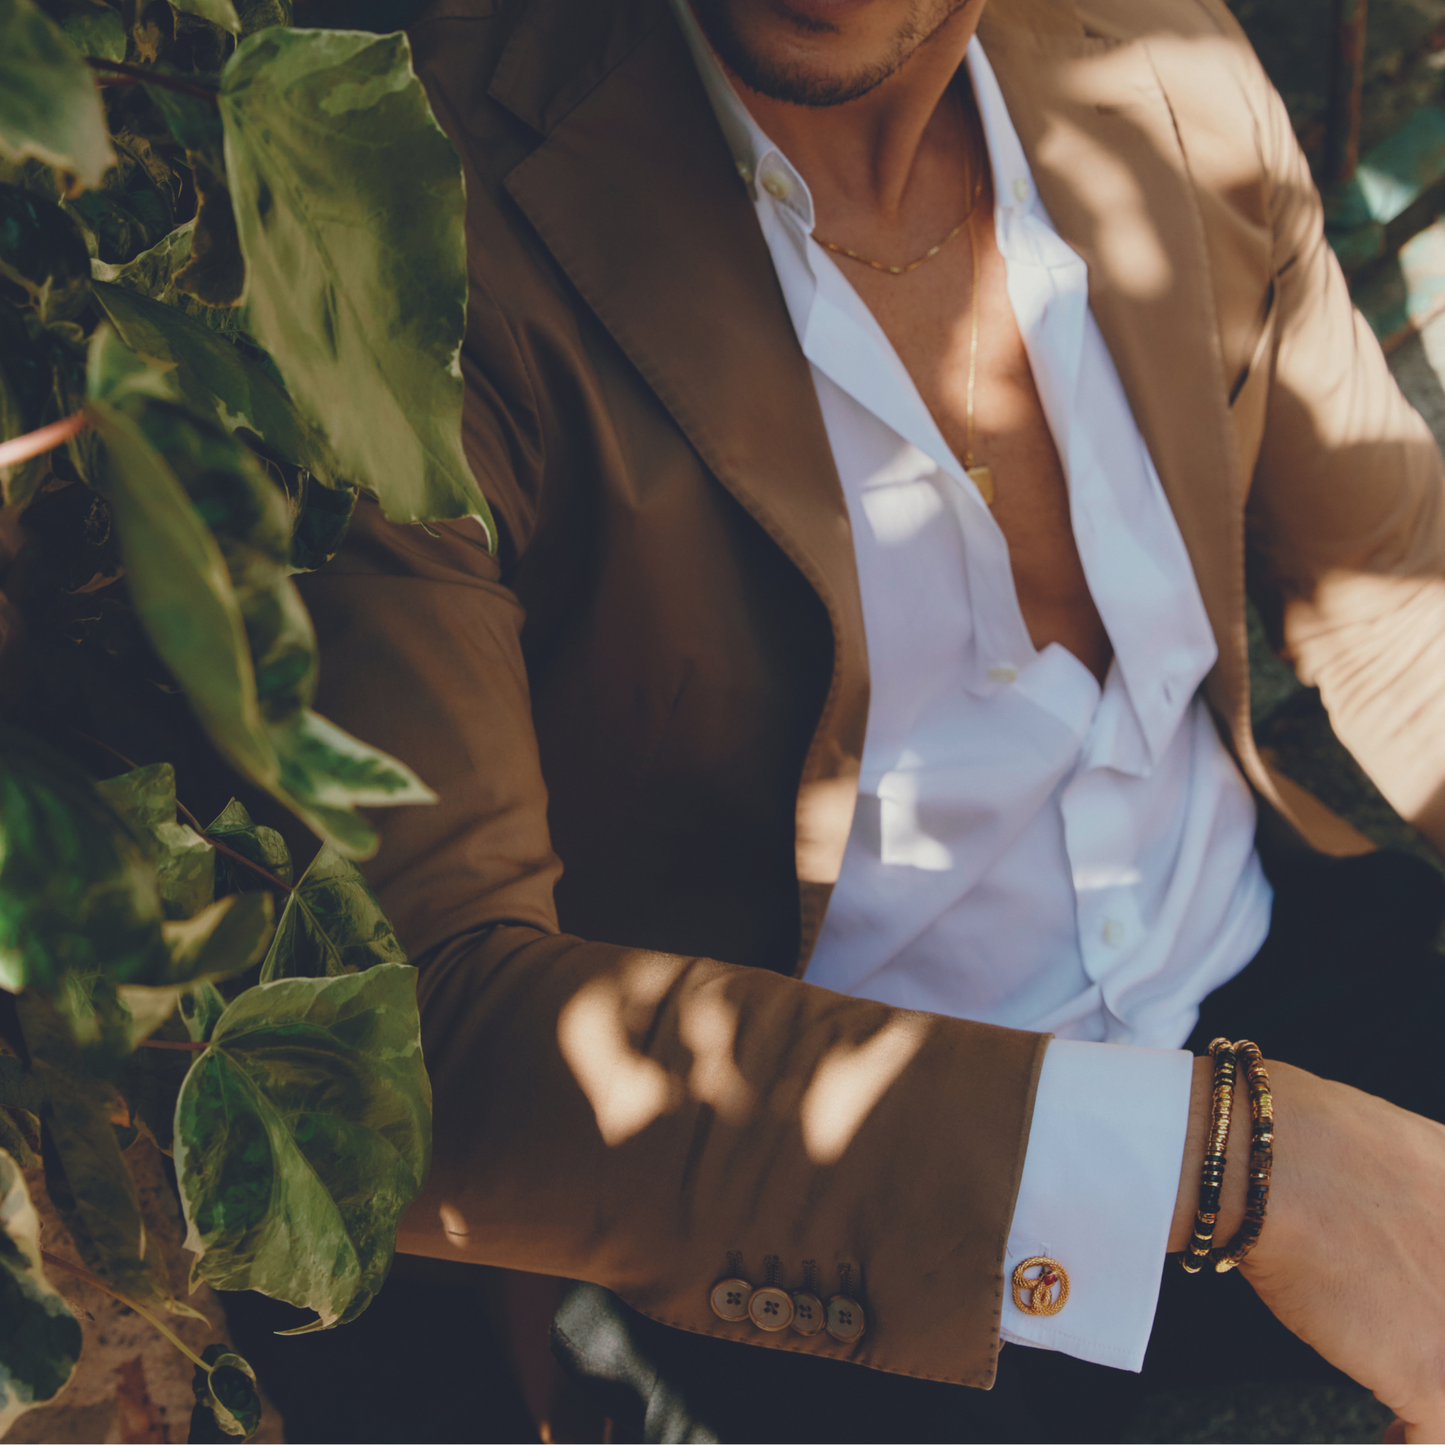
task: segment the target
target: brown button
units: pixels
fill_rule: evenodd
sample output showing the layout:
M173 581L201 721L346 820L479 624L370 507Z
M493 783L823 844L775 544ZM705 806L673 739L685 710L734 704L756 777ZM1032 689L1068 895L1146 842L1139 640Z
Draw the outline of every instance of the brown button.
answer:
M826 1307L826 1328L830 1336L842 1343L851 1344L863 1335L865 1328L865 1317L863 1309L855 1300L841 1294L830 1297Z
M716 1283L712 1289L709 1302L713 1311L719 1318L729 1322L740 1322L748 1318L750 1299L754 1291L748 1281L738 1278L727 1278Z
M792 1292L793 1311L792 1330L806 1336L813 1336L825 1327L826 1310L820 1299L810 1291L800 1290Z
M753 1291L747 1307L748 1316L757 1327L768 1332L776 1332L786 1329L793 1322L794 1308L792 1297L785 1290L769 1285Z

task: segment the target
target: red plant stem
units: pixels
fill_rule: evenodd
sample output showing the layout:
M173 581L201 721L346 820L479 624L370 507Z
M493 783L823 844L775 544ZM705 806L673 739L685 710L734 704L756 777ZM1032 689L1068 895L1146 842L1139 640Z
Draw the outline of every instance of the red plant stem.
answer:
M205 1051L209 1046L207 1042L193 1041L184 1041L162 1040L149 1038L139 1042L141 1047L199 1052Z
M97 71L124 77L124 81L112 80L110 84L124 83L152 85L218 104L218 91L204 85L159 73L149 68L124 62L116 62L94 57L85 57L86 65Z
M218 852L260 876L272 888L289 894L294 891L293 885L288 884L278 876L217 839L210 836L186 806L177 799L177 809L186 822ZM138 765L111 746L77 728L67 726L67 731L80 740L109 754L129 770L134 771Z
M0 468L18 465L53 450L91 425L89 414L82 410L61 420L7 441L0 443Z
M288 894L294 892L294 887L269 870L208 834L195 817L178 799L176 807L187 823L209 843L215 850L261 877L273 888Z

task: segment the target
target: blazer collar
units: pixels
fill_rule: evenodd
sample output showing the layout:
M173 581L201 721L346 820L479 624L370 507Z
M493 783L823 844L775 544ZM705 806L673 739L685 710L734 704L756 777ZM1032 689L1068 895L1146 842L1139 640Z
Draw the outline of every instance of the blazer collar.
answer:
M829 609L836 643L834 687L804 776L835 783L833 802L820 812L818 854L810 863L802 800L799 815L799 874L830 883L841 863L868 706L862 615L847 511L812 384L752 210L678 27L661 0L521 0L523 9L491 84L490 95L546 138L505 180L509 191L554 257L715 474L801 569ZM1221 654L1209 684L1217 707L1232 719L1248 701L1241 528L1244 491L1234 447L1203 225L1171 110L1143 40L1131 39L1111 14L1119 0L998 0L979 28L1039 190L1058 231L1089 266L1091 304L1189 550Z
M978 35L993 65L1040 194L1058 231L1088 266L1090 303L1183 536L1218 644L1219 660L1209 679L1211 698L1232 723L1248 704L1242 528L1245 492L1230 420L1226 372L1204 225L1173 111L1155 70L1147 40L1122 37L1109 0L1085 0L1076 8L1062 0L1013 0L986 11Z

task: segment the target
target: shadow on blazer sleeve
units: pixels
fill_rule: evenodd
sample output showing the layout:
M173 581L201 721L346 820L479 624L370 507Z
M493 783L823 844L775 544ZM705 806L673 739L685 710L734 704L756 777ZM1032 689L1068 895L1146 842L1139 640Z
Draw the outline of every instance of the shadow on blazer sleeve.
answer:
M768 971L585 941L558 933L551 896L556 877L520 642L521 611L471 522L426 529L391 525L363 501L341 556L302 584L323 646L321 709L344 727L405 759L441 796L438 805L376 811L383 846L367 871L421 972L424 1047L435 1090L435 1158L426 1192L404 1221L403 1250L596 1281L665 1324L756 1344L824 1353L885 1370L984 1387L993 1381L1003 1287L1002 1265L1045 1037L856 1001ZM778 1255L785 1286L801 1287L803 1260L814 1260L826 1294L845 1263L869 1315L869 1331L853 1346L722 1322L711 1313L708 1294L736 1251L753 1282L762 1284L764 1256Z
M1270 221L1274 242L1274 311L1252 382L1264 389L1264 426L1248 507L1251 586L1272 633L1306 685L1318 686L1335 732L1393 805L1440 848L1445 847L1445 469L1431 431L1399 391L1371 328L1353 307L1345 279L1324 234L1321 202L1280 99L1249 53L1245 63L1270 185Z

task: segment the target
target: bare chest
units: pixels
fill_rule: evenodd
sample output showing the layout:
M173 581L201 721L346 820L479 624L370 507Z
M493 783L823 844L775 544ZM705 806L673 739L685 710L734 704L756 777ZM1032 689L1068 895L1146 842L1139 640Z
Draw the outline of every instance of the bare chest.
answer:
M967 231L931 262L905 277L886 276L845 260L846 273L885 331L952 451L967 465L987 465L994 485L993 514L1007 540L1019 603L1035 647L1057 642L1069 649L1102 681L1113 651L1088 589L1073 532L1067 486L1005 285L1004 263L993 242L992 227L985 223L972 228L980 242L978 339L970 426L969 381L973 338L971 244Z

